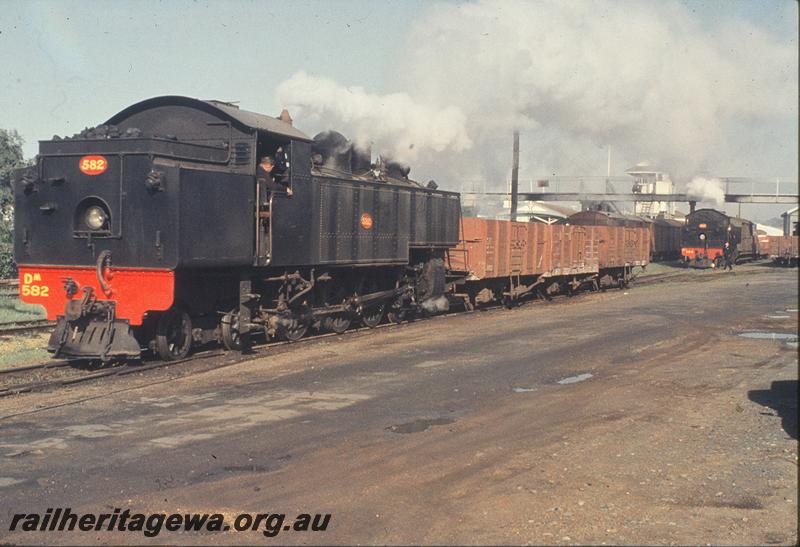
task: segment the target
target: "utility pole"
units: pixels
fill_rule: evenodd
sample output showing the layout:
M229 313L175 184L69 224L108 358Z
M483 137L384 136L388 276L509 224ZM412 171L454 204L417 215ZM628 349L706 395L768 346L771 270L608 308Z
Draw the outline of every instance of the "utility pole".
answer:
M519 131L514 129L513 136L513 148L512 167L511 190L511 203L510 220L515 222L517 218L518 200L518 183L519 161Z

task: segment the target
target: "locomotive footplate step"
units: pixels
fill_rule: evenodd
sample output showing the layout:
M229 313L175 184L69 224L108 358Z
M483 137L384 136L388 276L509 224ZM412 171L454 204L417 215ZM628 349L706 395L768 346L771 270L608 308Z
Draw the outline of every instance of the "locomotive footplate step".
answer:
M128 322L120 320L111 321L98 319L80 318L71 322L63 316L59 316L54 330L49 339L47 350L57 357L107 360L111 358L137 358L141 355L138 341L134 337Z

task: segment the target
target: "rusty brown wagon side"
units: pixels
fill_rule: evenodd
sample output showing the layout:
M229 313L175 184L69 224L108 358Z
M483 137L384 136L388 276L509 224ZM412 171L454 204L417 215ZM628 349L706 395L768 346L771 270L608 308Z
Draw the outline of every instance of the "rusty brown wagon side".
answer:
M546 297L555 293L572 292L587 284L594 288L624 284L629 280L633 266L645 266L649 260L651 246L649 229L645 227L548 224L476 218L462 218L460 245L450 253L450 268L468 272L462 295L472 303L491 300L502 300L508 303L531 294Z
M626 265L646 265L652 259L671 252L679 255L680 247L680 222L662 219L653 220L642 217L604 211L580 211L558 222L570 226L594 226L600 228L601 240L601 253L604 258L601 262L601 267L618 267ZM646 259L642 259L640 252L646 245L651 254ZM648 243L643 240L640 232L631 230L643 230ZM617 230L609 230L609 228L625 228L621 232Z
M794 266L798 265L798 236L767 236L766 254L763 248L761 252L768 255L772 260L781 265ZM759 237L760 242L761 244L761 237Z
M770 236L760 233L758 236L758 241L759 257L766 258L770 256Z

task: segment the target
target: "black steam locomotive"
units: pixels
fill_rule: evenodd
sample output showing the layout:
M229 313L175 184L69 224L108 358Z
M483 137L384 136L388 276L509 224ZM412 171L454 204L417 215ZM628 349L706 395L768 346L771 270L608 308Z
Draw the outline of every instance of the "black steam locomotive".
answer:
M45 306L48 317L58 321L47 348L57 356L91 359L135 358L148 348L167 361L186 357L193 344L220 339L228 348L242 349L255 332L297 340L310 328L342 332L355 321L374 327L386 316L396 321L413 311L437 312L447 308L444 253L459 242L460 195L421 185L408 178L408 169L391 161L372 163L369 156L334 132L311 138L294 128L288 115L276 118L245 111L227 103L168 96L146 100L127 108L100 126L70 138L42 141L36 165L15 175L15 255L20 271L20 294L24 301ZM283 157L282 185L266 185L256 176L258 159L266 155Z
M722 212L712 209L699 209L688 214L681 235L681 254L685 265L700 268L721 267L724 256L724 250L726 243L730 245L733 261L739 261L753 259L759 257L759 250L757 232L754 224L747 220L729 216Z

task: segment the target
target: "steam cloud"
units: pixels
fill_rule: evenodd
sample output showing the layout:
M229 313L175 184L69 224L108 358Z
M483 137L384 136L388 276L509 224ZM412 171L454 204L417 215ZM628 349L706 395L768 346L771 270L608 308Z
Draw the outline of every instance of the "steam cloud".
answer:
M447 151L458 152L471 147L472 143L467 135L466 118L461 110L452 106L437 108L414 102L407 93L397 93L381 96L367 93L360 87L346 88L327 78L309 75L301 71L279 85L277 93L280 102L295 108L295 116L311 122L324 120L333 128L344 128L346 136L361 145L375 144L379 151L391 155L394 159L407 162L416 158L419 150L428 150L439 153Z
M723 205L725 198L725 193L721 180L714 178L708 178L697 176L692 179L687 185L687 193L689 197L699 202L712 203L716 205Z
M744 169L797 170L797 38L771 35L759 27L735 19L721 20L712 30L682 5L665 3L541 0L535 2L486 0L473 3L432 5L413 25L403 50L398 52L396 94L378 95L300 71L278 86L277 96L306 126L309 121L338 129L351 138L375 141L375 148L393 151L400 159L414 160L414 170L446 179L450 189L478 179L494 181L494 190L501 189L510 167L511 132L515 127L522 131L522 174L603 174L608 144L614 150L617 172L643 159L651 159L681 181L700 171L735 173ZM796 18L796 10L787 4L787 17Z

